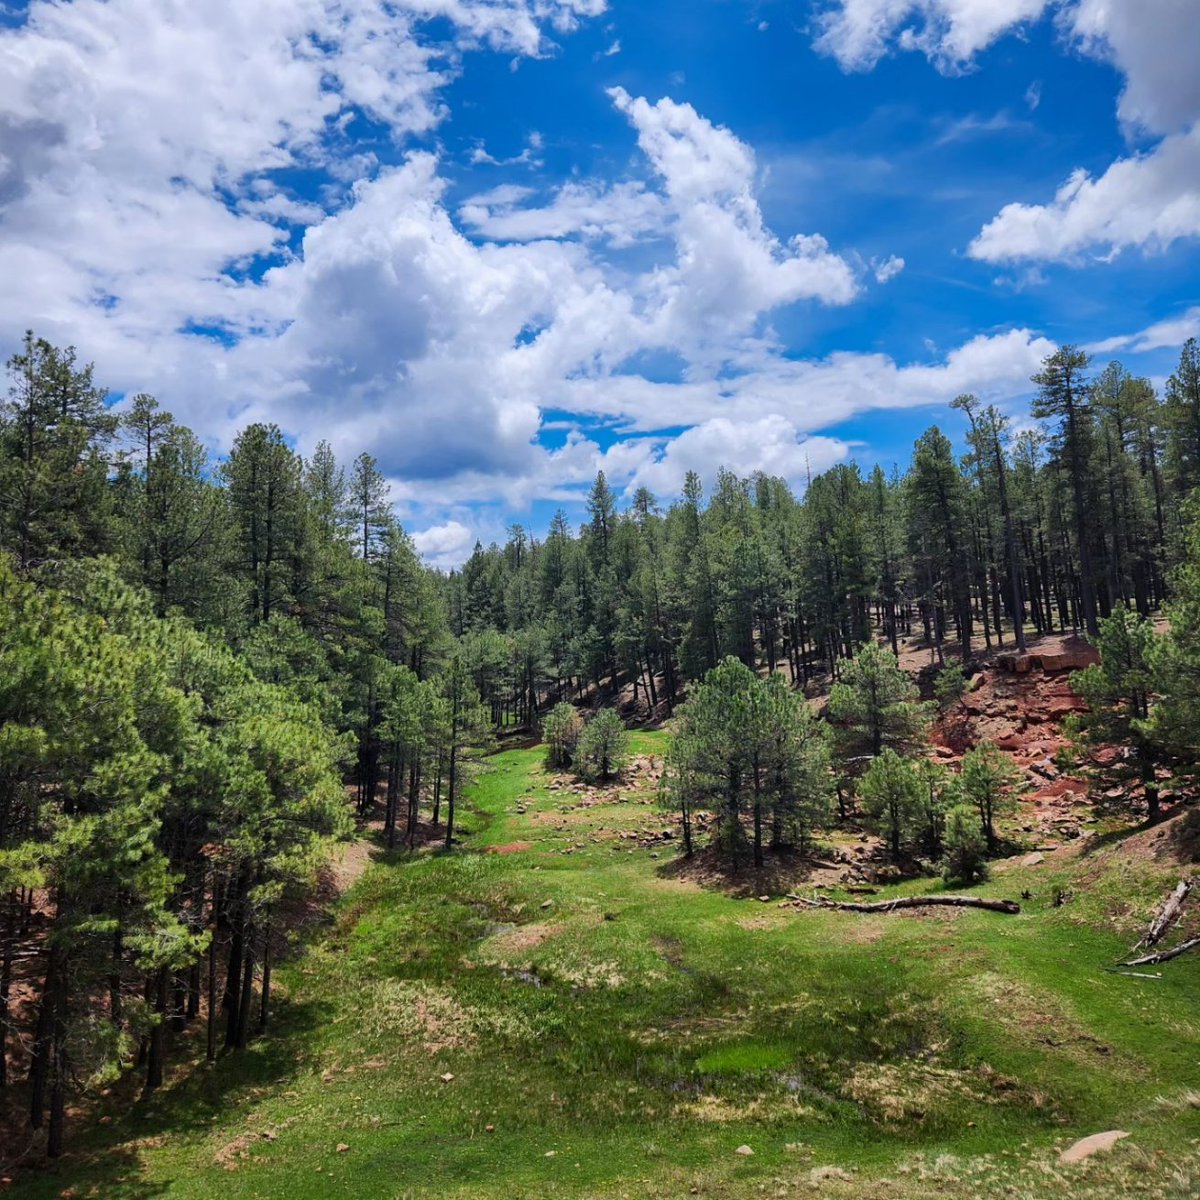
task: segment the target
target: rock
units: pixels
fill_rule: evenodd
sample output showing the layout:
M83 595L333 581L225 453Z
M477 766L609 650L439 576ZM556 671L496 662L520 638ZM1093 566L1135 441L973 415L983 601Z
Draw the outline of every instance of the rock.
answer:
M1117 1142L1129 1136L1129 1132L1118 1130L1111 1130L1081 1138L1059 1154L1059 1163L1069 1164L1081 1162L1099 1152L1110 1150Z
M343 1153L347 1152L350 1148L349 1144L343 1143L338 1143L336 1147L336 1153Z
M455 1076L451 1072L446 1072L440 1076L441 1081L448 1084L454 1080Z
M494 1124L489 1124L485 1126L485 1132L490 1133L494 1133L496 1128Z
M770 901L771 897L765 894L758 897L760 902L767 903Z
M1096 663L1099 657L1095 648L1085 644L1080 646L1068 647L1057 653L1042 653L1034 656L1035 661L1047 672L1057 672L1079 670Z
M1021 861L1021 865L1026 867L1038 865L1044 861L1044 855L1040 852L1035 851L1024 856Z
M744 1144L738 1147L737 1147L734 1153L743 1156L753 1156L754 1152L750 1146Z
M555 902L551 899L546 899L539 907L544 910L552 907Z

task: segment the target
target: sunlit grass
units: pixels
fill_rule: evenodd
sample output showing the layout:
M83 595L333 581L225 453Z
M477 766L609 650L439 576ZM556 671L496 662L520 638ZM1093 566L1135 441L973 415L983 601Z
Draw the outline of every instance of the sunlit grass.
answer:
M155 1101L83 1136L57 1174L24 1180L12 1194L196 1200L266 1197L595 1197L811 1195L866 1197L1076 1196L1193 1195L1200 1111L1186 1099L1200 1089L1200 967L1184 959L1150 982L1104 972L1125 945L1113 907L1153 904L1170 869L1117 861L1053 869L1059 874L1004 873L982 890L995 895L1035 892L1019 917L957 910L934 917L781 911L661 875L666 859L608 835L664 818L621 787L622 803L577 809L575 796L550 790L538 748L496 755L474 785L461 849L376 864L342 903L333 926L307 953L282 969L280 1017L271 1039L180 1081ZM1055 1166L1056 1146L1116 1126L1133 1134L1106 1158L1072 1170ZM663 753L663 734L638 732L635 753ZM1058 877L1078 898L1060 909L1045 898Z

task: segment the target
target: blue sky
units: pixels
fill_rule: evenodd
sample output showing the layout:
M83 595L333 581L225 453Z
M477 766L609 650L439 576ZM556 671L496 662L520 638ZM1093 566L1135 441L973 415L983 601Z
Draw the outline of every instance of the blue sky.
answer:
M400 514L430 560L446 567L517 520L539 532L559 504L577 519L586 485L601 467L620 490L645 484L669 500L687 470L768 470L796 483L841 459L906 464L913 440L932 421L957 429L948 400L972 390L1026 420L1031 370L1057 343L1079 342L1161 383L1200 324L1200 90L1195 0L703 0L632 3L618 0L91 0L0 4L0 278L0 345L14 348L25 326L78 348L118 394L148 389L221 453L247 420L276 420L305 454L324 436L347 462L364 448L387 470Z

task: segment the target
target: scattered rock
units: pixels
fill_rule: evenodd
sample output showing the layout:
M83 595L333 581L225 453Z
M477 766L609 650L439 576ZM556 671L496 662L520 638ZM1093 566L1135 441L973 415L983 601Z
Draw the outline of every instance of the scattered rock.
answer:
M748 1145L744 1144L738 1147L737 1147L734 1153L743 1156L753 1156L755 1151Z
M338 1143L336 1147L336 1152L340 1154L340 1153L344 1153L349 1151L350 1147L347 1143Z
M1129 1132L1118 1130L1110 1130L1085 1137L1077 1141L1060 1153L1059 1162L1065 1164L1082 1162L1099 1152L1110 1150L1117 1142L1129 1136Z
M440 1076L441 1081L447 1084L452 1082L455 1077L452 1072L446 1072Z

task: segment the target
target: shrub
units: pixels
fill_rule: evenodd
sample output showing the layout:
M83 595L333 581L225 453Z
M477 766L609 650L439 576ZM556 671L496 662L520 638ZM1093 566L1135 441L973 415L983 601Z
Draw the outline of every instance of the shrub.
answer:
M622 771L629 757L629 735L617 712L612 709L603 709L585 725L579 737L574 758L574 770L581 778L607 780Z
M947 812L944 839L945 844L944 877L947 882L960 882L968 885L987 878L988 872L986 857L987 846L977 810L969 805L957 805Z
M547 765L556 769L566 769L571 765L583 727L582 717L570 703L562 702L555 706L543 720L543 738L547 747L546 757Z
M934 682L934 692L939 711L946 712L960 700L967 688L968 681L962 666L956 662L942 668L938 673Z

